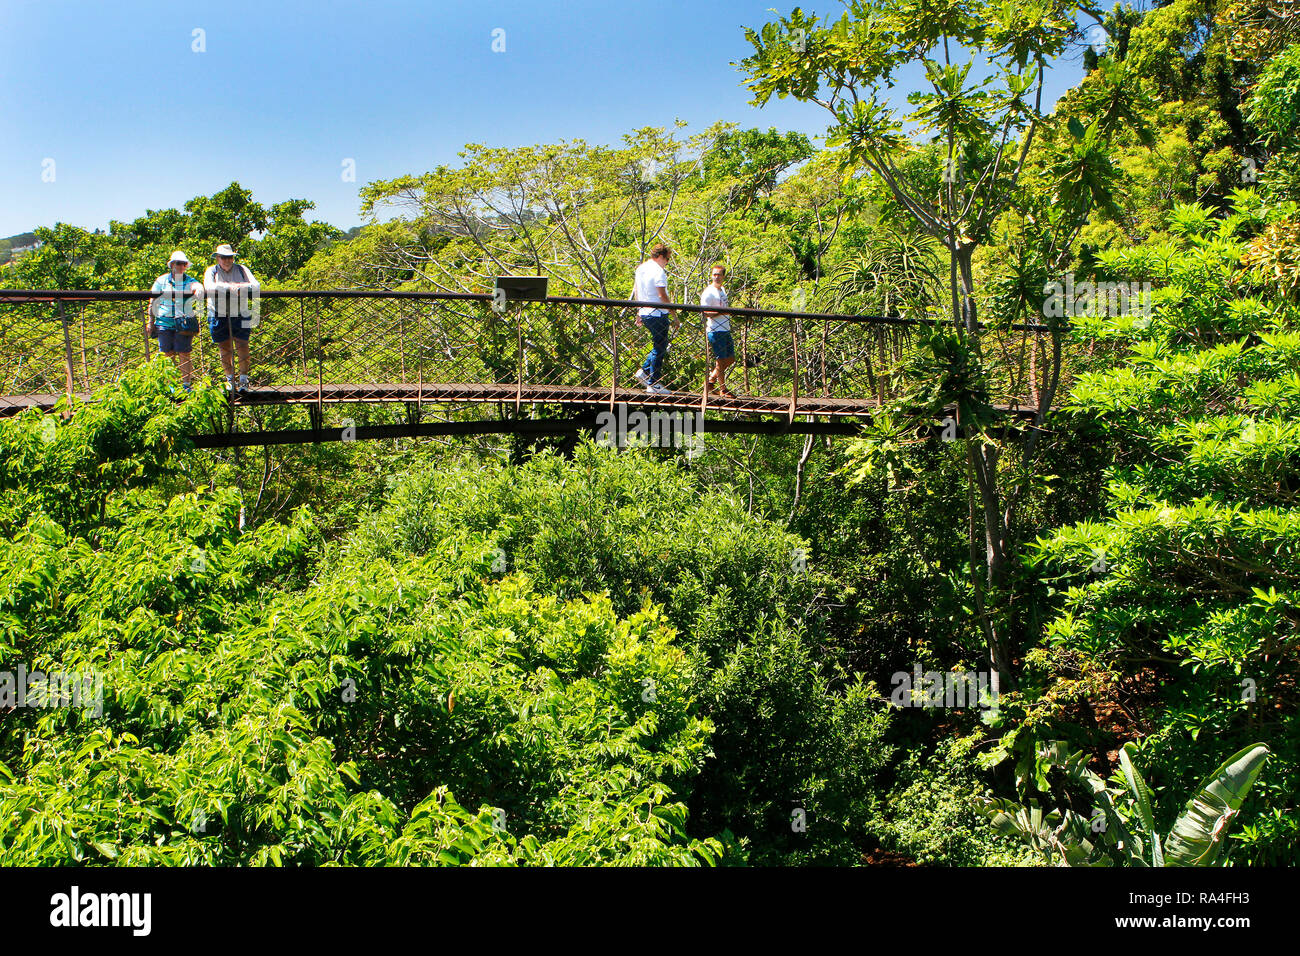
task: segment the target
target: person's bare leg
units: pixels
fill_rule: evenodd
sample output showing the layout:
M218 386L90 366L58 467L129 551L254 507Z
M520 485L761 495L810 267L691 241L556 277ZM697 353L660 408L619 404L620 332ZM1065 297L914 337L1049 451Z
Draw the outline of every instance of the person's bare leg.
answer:
M187 352L175 352L177 366L181 375L182 381L185 385L189 385L191 381L192 373L191 353Z
M234 358L230 338L219 344L220 358L225 376L229 379L233 379L234 375Z
M726 370L734 363L734 359L719 359L716 364L716 385L721 390L726 390L725 376Z
M250 346L248 341L236 339L235 344L239 360L239 368L241 376L246 376L250 375L251 361Z

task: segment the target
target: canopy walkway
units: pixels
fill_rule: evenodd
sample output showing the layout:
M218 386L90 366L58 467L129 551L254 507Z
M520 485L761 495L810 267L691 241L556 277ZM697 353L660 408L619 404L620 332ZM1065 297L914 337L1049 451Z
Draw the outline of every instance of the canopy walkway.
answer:
M263 291L252 336L253 384L248 392L232 397L229 425L195 441L207 446L326 440L340 437L344 428L325 428L325 408L353 403L403 403L405 423L353 428L356 438L417 434L562 431L589 427L595 413L624 403L647 411L700 412L705 431L851 433L894 396L890 373L914 353L917 329L933 320L888 316L842 315L728 308L737 356L726 377L734 399L702 390L710 363L701 306L673 305L680 327L674 335L663 375L672 395L649 395L633 376L649 347L649 334L636 323L637 302L570 297L501 303L489 294L328 291ZM0 290L0 416L31 408L51 410L67 395L82 400L158 353L146 332L149 291ZM994 403L1011 417L1032 418L1037 411L1034 358L1046 327L1026 325L1004 332L1027 347L1004 350L1019 359L999 366ZM306 406L311 428L251 431L241 428L236 412L277 406ZM202 328L192 350L195 377L222 380L217 348ZM576 418L560 419L531 413L536 406L557 406Z

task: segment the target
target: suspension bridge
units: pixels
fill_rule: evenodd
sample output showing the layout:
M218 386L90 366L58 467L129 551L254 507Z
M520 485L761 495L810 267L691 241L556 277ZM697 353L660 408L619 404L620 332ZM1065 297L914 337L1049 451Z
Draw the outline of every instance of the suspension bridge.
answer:
M891 316L844 315L741 308L712 309L729 315L737 356L726 378L734 398L703 388L710 362L702 306L670 305L681 325L673 337L663 379L671 394L649 394L633 376L649 347L649 334L636 323L637 308L651 303L565 296L503 302L490 293L263 290L252 335L253 383L248 392L232 394L226 426L192 437L200 448L441 434L556 433L590 430L597 412L623 404L647 411L699 412L706 432L852 434L896 393L892 372L916 353L918 329L937 320ZM91 401L95 391L158 353L147 333L149 291L0 290L0 416L34 408L51 411L64 400ZM1044 326L1022 325L1000 331L1003 357L992 385L994 406L1011 418L1038 420ZM327 427L327 411L344 405L404 404L401 423ZM192 353L195 376L222 380L218 350L201 326ZM297 406L307 409L309 428L265 427L268 409Z

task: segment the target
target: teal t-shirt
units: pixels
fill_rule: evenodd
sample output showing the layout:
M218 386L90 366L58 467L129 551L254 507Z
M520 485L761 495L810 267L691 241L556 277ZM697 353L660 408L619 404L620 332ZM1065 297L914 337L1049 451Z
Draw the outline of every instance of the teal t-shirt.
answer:
M179 283L169 271L155 281L151 291L162 294L156 299L155 326L163 330L177 330L182 328L181 318L194 318L196 304L202 292L202 285L187 273ZM191 327L196 323L190 323Z

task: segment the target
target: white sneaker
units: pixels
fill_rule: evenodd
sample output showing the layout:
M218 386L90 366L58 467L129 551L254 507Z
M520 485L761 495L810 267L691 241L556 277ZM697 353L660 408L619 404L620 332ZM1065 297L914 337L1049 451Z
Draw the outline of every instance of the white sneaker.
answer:
M673 392L659 383L655 383L647 387L648 394L669 395Z
M646 373L644 368L638 368L634 374L634 377L649 389L650 384L647 373Z

